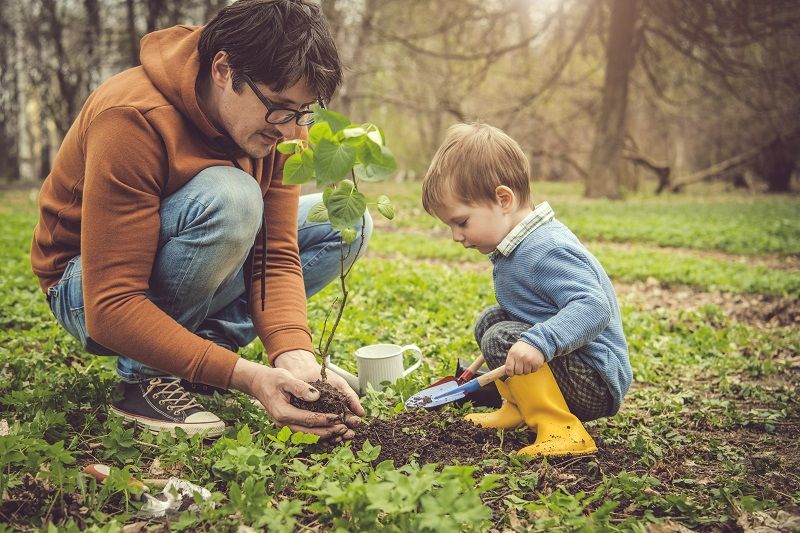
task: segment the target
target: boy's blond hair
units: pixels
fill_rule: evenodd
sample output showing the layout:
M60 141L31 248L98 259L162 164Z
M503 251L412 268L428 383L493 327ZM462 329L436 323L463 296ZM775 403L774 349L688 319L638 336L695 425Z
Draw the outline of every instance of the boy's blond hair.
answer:
M424 209L429 213L443 205L448 194L469 205L491 203L496 201L495 191L498 186L505 185L513 191L522 207L530 203L530 169L528 161L519 144L501 130L490 125L477 123L469 124L458 123L449 128L444 141L435 154L423 182L422 199Z

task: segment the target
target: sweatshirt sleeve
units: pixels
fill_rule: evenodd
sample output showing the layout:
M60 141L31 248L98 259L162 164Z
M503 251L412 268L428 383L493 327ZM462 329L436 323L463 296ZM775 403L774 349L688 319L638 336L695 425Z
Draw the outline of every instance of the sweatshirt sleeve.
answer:
M548 253L535 267L531 282L535 285L533 289L543 298L554 303L560 309L554 316L533 326L521 336L521 339L539 349L545 357L545 361L550 361L555 357L569 353L591 342L604 330L611 320L611 306L596 274L584 257L565 248L556 248Z
M89 126L83 141L86 159L81 219L81 247L85 312L88 335L95 341L119 354L131 357L147 365L176 376L221 387L228 387L237 355L189 331L155 305L146 295L157 248L160 224L161 186L168 173L161 139L139 112L132 108L121 107L107 110L96 117Z
M262 312L261 273L261 258L263 253L260 237L256 238L250 301L251 313L256 331L263 343L271 364L283 352L299 349L313 352L310 331L307 324L306 296L298 246L298 211L300 186L282 184L282 171L286 158L275 151L268 191L264 199L264 214L267 231L266 280L266 298Z

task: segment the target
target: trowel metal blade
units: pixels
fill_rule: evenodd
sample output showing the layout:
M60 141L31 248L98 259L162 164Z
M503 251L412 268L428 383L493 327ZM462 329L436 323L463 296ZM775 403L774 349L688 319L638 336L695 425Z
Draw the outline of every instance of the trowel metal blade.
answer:
M409 398L405 403L406 407L413 408L418 408L423 407L429 409L461 399L466 395L461 390L450 395L446 394L460 387L457 382L453 381L445 383L420 391Z

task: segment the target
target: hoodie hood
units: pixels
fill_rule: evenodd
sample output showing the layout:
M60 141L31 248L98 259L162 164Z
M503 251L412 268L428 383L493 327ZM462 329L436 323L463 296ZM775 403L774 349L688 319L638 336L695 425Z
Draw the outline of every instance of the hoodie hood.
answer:
M174 106L198 128L203 135L217 142L230 142L227 136L213 125L202 111L198 102L196 89L199 67L198 41L203 27L191 26L176 26L145 35L141 41L141 62L145 72L154 85L165 97Z

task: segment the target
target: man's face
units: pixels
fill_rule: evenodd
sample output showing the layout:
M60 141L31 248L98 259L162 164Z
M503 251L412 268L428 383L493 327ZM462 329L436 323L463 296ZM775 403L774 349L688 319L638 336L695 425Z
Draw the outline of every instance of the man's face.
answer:
M284 124L269 124L265 119L268 110L264 104L247 84L243 83L239 94L234 91L232 85L232 77L230 75L220 97L218 111L221 124L237 145L253 158L262 158L269 154L273 145L281 138L293 139L299 136L301 127L293 120ZM316 100L316 96L309 88L305 81L301 81L279 93L272 92L265 84L256 83L257 87L268 100L276 105L297 110L307 110Z

